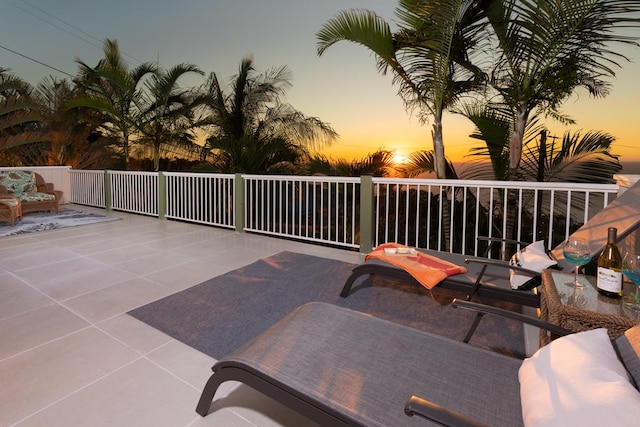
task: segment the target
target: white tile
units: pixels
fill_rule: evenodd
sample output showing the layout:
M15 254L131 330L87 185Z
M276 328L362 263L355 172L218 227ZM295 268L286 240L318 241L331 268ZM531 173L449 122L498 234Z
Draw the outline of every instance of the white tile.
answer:
M78 257L77 255L57 262L52 262L40 265L36 264L31 267L23 269L15 273L19 277L29 283L46 283L52 280L61 279L79 272L80 271L96 268L102 266L99 262L83 257Z
M13 289L2 293L0 300L0 319L4 319L27 312L34 309L54 303L51 299L34 289L25 285L25 286Z
M117 267L129 272L142 276L147 274L189 261L189 257L180 253L179 251L158 251L153 254L129 260L116 264Z
M94 328L88 328L12 358L3 361L0 366L0 425L7 426L20 420L99 379L132 361L137 357L136 353Z
M64 304L76 313L91 322L98 322L117 315L122 314L132 309L163 297L171 293L167 288L144 279L140 278L137 278L67 300Z
M47 244L41 244L27 251L15 251L10 256L0 258L0 266L10 271L18 271L36 266L42 266L60 261L72 259L78 255L70 251L53 247Z
M245 385L241 385L224 397L215 399L210 409L210 414L208 417L222 409L227 409L257 426L281 427L318 427L318 424L277 402L265 395Z
M57 305L49 305L29 311L23 314L0 320L0 337L2 337L2 344L0 348L0 360L24 351L89 326L88 323L64 308Z
M243 418L231 410L227 409L222 409L209 414L205 417L199 417L188 427L258 427L257 425ZM261 425L260 427L277 427L275 426Z
M164 345L173 340L173 338L142 322L127 314L121 314L96 324L97 327L116 339L142 354L146 354Z
M197 390L201 391L212 372L211 368L216 361L215 359L198 351L187 345L175 340L173 340L149 354L148 358L189 384Z
M185 289L201 283L207 280L230 271L229 268L223 267L205 260L198 259L192 260L147 274L144 277L148 279L177 291Z
M25 282L14 275L0 270L0 298L2 298L2 293L4 292L15 291L24 287L28 286Z
M18 427L57 427L78 426L105 427L109 426L146 427L167 427L186 426L198 416L195 412L198 392L148 361L139 360L96 382L20 423Z
M135 244L104 252L95 253L87 256L104 264L115 264L146 256L147 256L162 252L160 250L152 249L144 245L138 244L136 240L131 240L132 243L135 242Z
M123 282L135 278L135 276L116 267L99 265L98 267L86 269L81 269L75 272L61 277L56 275L45 280L36 283L32 282L39 290L53 298L60 301L85 294Z

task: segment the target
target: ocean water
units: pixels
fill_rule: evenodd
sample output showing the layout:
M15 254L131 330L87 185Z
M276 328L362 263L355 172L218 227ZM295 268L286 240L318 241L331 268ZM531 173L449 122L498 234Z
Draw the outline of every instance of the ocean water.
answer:
M621 163L623 167L622 171L619 173L624 174L640 174L640 161L636 162L623 162L625 161L621 162Z

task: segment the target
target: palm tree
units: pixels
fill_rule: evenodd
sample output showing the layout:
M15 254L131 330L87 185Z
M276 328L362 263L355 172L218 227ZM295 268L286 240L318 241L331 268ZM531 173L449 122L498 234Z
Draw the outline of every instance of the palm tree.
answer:
M261 74L256 74L251 56L241 60L239 72L231 86L231 94L225 94L215 73L211 74L203 89L206 95L205 117L201 122L207 124L210 132L204 148L205 153L214 150L218 157L218 165L223 170L229 172L263 173L290 170L292 163L299 160L307 147L315 147L330 143L337 137L336 132L328 125L316 118L307 117L288 104L282 103L281 98L290 86L290 72L286 66L275 68Z
M116 153L113 148L113 140L101 137L97 130L102 121L95 111L79 108L71 112L66 109L66 103L76 96L76 90L69 80L64 79L60 80L51 76L42 80L31 93L31 97L36 104L40 114L47 141L45 145L41 144L35 145L32 150L24 150L25 154L29 152L31 161L38 164L61 165L69 165L77 169L110 167L114 162Z
M613 176L622 169L617 156L609 151L615 138L609 134L597 131L591 131L584 134L580 132L566 132L559 142L554 138L548 144L545 132L541 133L540 137L525 146L522 163L522 173L528 181L538 180L543 176L545 182L614 183Z
M310 156L305 162L303 169L303 174L308 175L345 176L352 177L358 177L364 175L380 176L381 177L388 176L393 167L392 152L385 150L378 150L361 158L350 161L343 159L332 160L325 156L317 153Z
M118 136L121 142L123 153L125 170L129 168L129 154L130 138L135 129L135 125L142 100L142 89L138 87L145 77L155 72L157 68L153 63L144 63L130 70L118 47L117 41L106 39L104 43L104 58L100 60L96 67L90 67L79 59L75 60L80 66L76 84L85 91L85 95L77 98L68 103L68 108L83 107L97 110L105 114L107 122L104 131Z
M198 104L198 99L191 94L189 90L181 88L178 84L178 80L183 76L189 73L204 74L199 68L191 64L180 64L167 71L160 69L146 82L147 91L141 102L141 109L137 124L137 128L141 135L139 142L148 143L153 147L153 154L154 170L159 171L160 150L162 145L192 145L195 138L192 131L195 126L193 119L193 110Z
M503 0L483 2L489 22L496 40L497 55L495 64L489 73L492 77L490 84L500 96L500 102L509 108L513 124L509 145L509 166L508 179L516 178L519 170L525 134L531 115L534 111L548 115L567 123L572 123L571 118L560 113L560 105L579 87L586 88L592 96L606 96L609 87L603 78L615 76L614 68L619 67L619 61L629 59L612 49L613 44L634 44L638 37L629 35L623 31L637 27L639 22L640 4L637 0L594 0L586 1L564 0Z
M435 155L433 151L425 150L421 150L412 153L409 155L407 163L398 169L403 176L412 177L417 177L424 173L435 172ZM445 168L445 179L458 179L457 173L452 163L447 158Z
M0 151L5 151L17 147L46 141L46 134L42 126L42 117L38 110L38 105L32 97L33 88L29 83L16 76L8 69L0 68Z
M385 75L390 69L394 74L394 82L400 85L399 93L408 109L417 109L423 119L433 118L432 136L435 159L435 170L438 178L445 178L446 174L442 119L444 111L454 105L461 95L471 90L481 82L479 69L471 63L468 52L478 49L481 42L483 11L474 0L400 0L396 10L400 29L392 34L389 24L374 12L366 10L349 10L340 12L337 16L326 22L317 34L317 55L322 55L326 49L339 41L346 40L365 46L376 55L378 70Z

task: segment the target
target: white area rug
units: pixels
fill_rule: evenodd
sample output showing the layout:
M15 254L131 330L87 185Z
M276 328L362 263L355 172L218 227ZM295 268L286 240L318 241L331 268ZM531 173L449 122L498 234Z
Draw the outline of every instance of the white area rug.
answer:
M111 217L69 209L61 208L59 214L43 212L26 213L21 220L17 221L15 226L12 227L8 222L0 222L0 237L62 228L96 223L115 220L119 218Z

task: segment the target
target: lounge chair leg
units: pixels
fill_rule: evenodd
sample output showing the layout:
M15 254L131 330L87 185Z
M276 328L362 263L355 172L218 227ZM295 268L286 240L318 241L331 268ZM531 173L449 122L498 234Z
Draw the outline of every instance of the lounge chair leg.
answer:
M355 280L355 274L352 274L348 279L343 287L342 292L341 290L340 297L344 298L348 296L351 288Z
M478 312L475 317L469 330L463 341L464 343L468 343L475 332L484 314L485 313Z
M481 285L481 280L487 268L487 264L483 265L476 279L474 288L472 290L466 297L466 301L471 301L473 297L477 294Z
M339 296L344 298L348 296L351 290L351 288L358 278L362 276L371 276L370 272L366 270L362 271L356 267L353 272L347 280Z
M201 396L199 400L196 408L196 412L203 417L207 415L216 392L220 384L220 381L218 381L218 377L215 374L210 377L205 386L202 392Z

